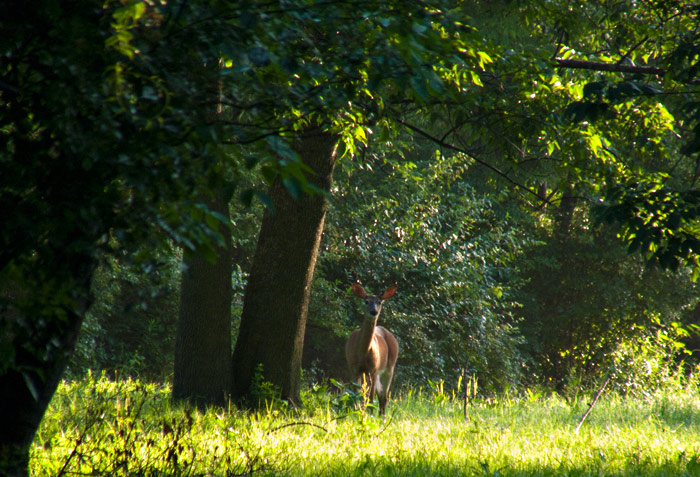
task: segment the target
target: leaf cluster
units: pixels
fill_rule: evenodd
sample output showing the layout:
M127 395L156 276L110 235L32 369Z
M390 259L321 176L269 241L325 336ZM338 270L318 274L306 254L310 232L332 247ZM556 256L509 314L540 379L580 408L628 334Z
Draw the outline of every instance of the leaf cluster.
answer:
M679 191L665 184L665 177L640 177L625 183L612 184L604 202L597 209L599 220L611 223L617 222L622 224L621 238L627 244L629 253L640 252L647 259L671 270L678 270L681 265L690 266L697 271L700 242L697 237L698 229L696 224L700 208L700 194L695 189Z

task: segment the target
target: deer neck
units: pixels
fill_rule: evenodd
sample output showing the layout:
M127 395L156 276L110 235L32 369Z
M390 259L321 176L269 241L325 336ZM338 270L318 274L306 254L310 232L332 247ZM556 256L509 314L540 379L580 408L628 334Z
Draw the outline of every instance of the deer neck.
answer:
M377 316L366 315L363 320L360 330L359 349L366 353L371 347L371 346L378 320L379 314L375 315Z

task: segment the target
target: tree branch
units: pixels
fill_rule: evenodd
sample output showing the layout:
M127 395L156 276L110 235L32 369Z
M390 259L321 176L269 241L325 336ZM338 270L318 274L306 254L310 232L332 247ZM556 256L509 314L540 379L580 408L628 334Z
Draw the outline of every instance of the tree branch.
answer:
M397 118L396 121L400 124L406 127L412 131L445 148L462 153L469 157L477 163L491 170L519 189L528 193L536 197L538 201L543 201L550 203L547 199L540 196L537 191L532 190L526 186L516 181L510 177L503 171L489 163L477 157L461 147L454 145L434 136L420 128Z
M575 430L575 434L578 435L581 427L587 417L597 402L602 393L607 385L611 379L612 375L609 375L603 384L594 397L588 408L584 414L579 421L577 426Z
M638 48L640 46L647 41L648 37L649 36L644 36L641 40L629 49L620 59L616 64L622 64L622 62L626 59L628 59L632 52Z
M662 75L666 73L665 69L649 66L639 66L616 63L608 63L580 60L555 58L554 61L560 67L576 69L585 69L599 71L630 73L636 73Z

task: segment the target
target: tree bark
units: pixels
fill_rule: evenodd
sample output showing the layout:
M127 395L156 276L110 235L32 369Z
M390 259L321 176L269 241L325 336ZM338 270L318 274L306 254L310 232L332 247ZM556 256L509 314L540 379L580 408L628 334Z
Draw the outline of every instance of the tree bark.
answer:
M555 211L555 231L558 237L563 238L568 238L571 233L571 226L574 216L577 199L574 195L574 185L569 185L562 193L560 204Z
M200 254L187 253L183 259L180 304L176 342L173 387L173 398L177 400L186 400L201 406L227 404L231 385L231 363L229 357L231 353L231 305L232 297L231 276L232 270L231 247L231 232L227 225L219 225L219 232L223 235L224 245L215 247L216 259L213 263ZM207 204L211 210L229 218L228 203L219 195Z
M624 73L645 74L664 75L667 71L659 67L647 66L639 66L620 63L608 63L580 60L555 58L554 60L557 65L561 67L575 69L584 69L597 71L618 72Z
M0 347L5 355L0 367L0 475L11 477L28 477L29 454L32 442L50 401L56 390L73 350L86 311L90 303L90 278L96 266L94 259L80 255L63 256L70 272L62 276L47 277L40 271L23 269L29 275L16 279L0 276L0 334ZM60 306L55 306L48 297L63 301Z
M269 194L275 209L265 212L254 258L246 289L239 334L233 355L234 395L253 404L255 390L251 387L258 367L262 364L262 378L278 388L283 399L298 403L300 392L302 351L311 283L324 224L327 205L327 198L321 194L305 195L295 200L278 177L270 187ZM307 179L312 184L324 191L329 192L335 157L336 136L314 130L299 138L294 146L296 151L313 172Z
M31 352L21 351L17 357L17 364L29 367L23 370L11 369L0 375L0 439L0 475L11 477L28 475L29 454L32 442L51 399L56 390L74 347L76 338L82 322L82 315L69 313L59 330L53 337L54 345L60 343L60 347L54 351L56 358L43 363Z

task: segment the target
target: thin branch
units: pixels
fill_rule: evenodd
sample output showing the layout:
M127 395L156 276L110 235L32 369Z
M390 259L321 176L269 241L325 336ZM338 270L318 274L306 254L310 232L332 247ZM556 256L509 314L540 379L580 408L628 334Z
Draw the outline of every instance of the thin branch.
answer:
M611 378L609 375L603 384L596 394L593 400L589 406L587 410L581 418L575 430L575 434L578 435L581 427L583 423L592 410Z
M563 38L566 31L562 28L559 35L556 48L551 58L553 60L555 60L561 49L562 45Z
M294 422L279 426L269 430L265 435L269 435L282 429L290 427L299 426L309 426L317 428L327 433L328 431L327 429L321 426L314 423L308 422L298 421L300 422Z
M464 364L462 376L462 381L465 387L464 391L463 404L463 414L465 423L469 422L467 410L468 409L469 393L469 385L466 379L467 372L469 361L469 356L467 356Z
M397 407L394 407L388 421L385 421L384 427L374 436L377 437L384 433L389 426L392 422L397 411Z
M479 158L466 150L451 143L446 142L436 137L416 126L397 118L398 123L406 127L412 131L447 149L465 154L477 163L489 169L519 189L537 197L538 201L542 201L542 197L535 191L509 177L506 173L493 165Z
M639 42L634 45L623 55L621 57L616 64L620 64L631 55L631 53L648 40L648 36L644 36Z

